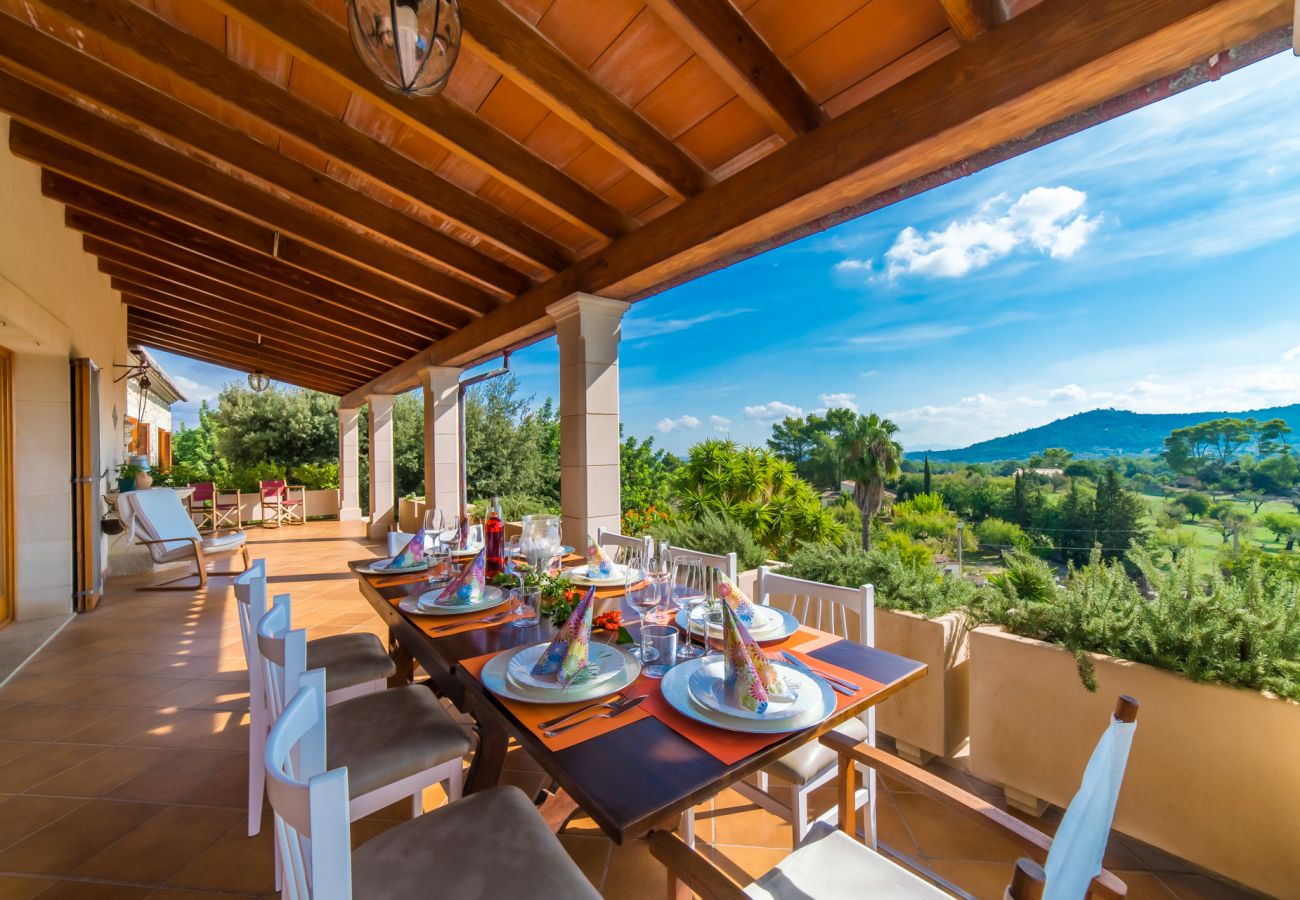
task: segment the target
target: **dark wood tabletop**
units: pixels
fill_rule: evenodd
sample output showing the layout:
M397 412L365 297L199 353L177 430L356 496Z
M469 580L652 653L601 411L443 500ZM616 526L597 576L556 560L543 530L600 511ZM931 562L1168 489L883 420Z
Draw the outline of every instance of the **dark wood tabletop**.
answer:
M505 624L435 637L418 628L394 603L427 587L423 582L376 588L372 577L354 571L371 560L350 563L363 595L389 627L391 648L399 662L399 680L409 678L409 661L419 661L439 691L476 719L480 728L480 742L466 784L466 793L498 784L509 738L514 736L538 763L611 838L621 843L673 822L682 812L885 699L926 674L925 664L844 639L811 651L809 656L860 674L883 687L845 707L819 726L790 734L735 764L726 764L652 716L559 751L548 749L510 710L459 665L462 660L551 639L557 630L543 616L539 624L525 628ZM639 613L624 606L621 596L597 600L596 614L619 608L630 621Z

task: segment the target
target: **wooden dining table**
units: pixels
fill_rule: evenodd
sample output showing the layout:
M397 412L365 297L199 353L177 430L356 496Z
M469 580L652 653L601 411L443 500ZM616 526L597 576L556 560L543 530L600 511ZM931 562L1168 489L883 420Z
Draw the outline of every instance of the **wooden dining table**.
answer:
M618 843L640 838L656 828L670 827L681 813L891 696L927 673L925 664L848 640L838 640L808 652L808 658L860 675L875 687L818 725L788 734L735 762L725 763L655 717L646 717L565 749L551 750L506 704L486 689L462 663L489 654L552 639L557 630L542 614L539 624L517 628L511 621L439 637L430 634L397 606L402 599L430 589L424 579L376 576L356 571L374 560L350 562L363 595L389 628L389 647L399 665L395 683L408 682L417 661L438 691L477 721L480 740L464 785L466 794L498 784L512 737L602 830ZM619 609L630 623L639 614L619 596L598 598L596 614ZM635 622L628 629L637 634Z

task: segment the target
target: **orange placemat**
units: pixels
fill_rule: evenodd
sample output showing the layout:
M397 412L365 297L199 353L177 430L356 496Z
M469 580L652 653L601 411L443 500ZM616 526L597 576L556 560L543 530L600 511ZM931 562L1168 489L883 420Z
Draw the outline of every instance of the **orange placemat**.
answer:
M499 701L551 751L563 750L645 718L650 714L647 709L653 699L648 699L639 706L617 717L594 719L553 738L546 737L538 726L539 722L548 721L597 701L592 700L558 704L530 704L498 697ZM630 686L620 693L625 696L658 695L658 689L655 680L642 676ZM481 672L486 663L498 654L493 653L460 661L459 665L481 683Z
M512 611L504 618L489 622L478 621L502 611L502 606L490 609L456 615L424 616L415 616L402 612L406 619L422 631L432 637L441 638L481 628L497 627L510 625L517 616ZM397 601L390 601L396 607Z

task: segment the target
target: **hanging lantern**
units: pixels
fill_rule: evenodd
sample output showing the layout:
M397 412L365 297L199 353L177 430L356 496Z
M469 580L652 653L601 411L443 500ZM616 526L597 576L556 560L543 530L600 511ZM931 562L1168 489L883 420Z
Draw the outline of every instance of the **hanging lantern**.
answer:
M271 386L271 378L264 372L260 369L256 369L248 374L247 378L248 384L251 390L257 393L265 392ZM260 359L261 351L262 338L259 333L257 336L257 354Z
M365 64L387 87L400 93L425 96L439 93L446 85L459 52L462 30L458 0L347 0L349 29L355 50Z

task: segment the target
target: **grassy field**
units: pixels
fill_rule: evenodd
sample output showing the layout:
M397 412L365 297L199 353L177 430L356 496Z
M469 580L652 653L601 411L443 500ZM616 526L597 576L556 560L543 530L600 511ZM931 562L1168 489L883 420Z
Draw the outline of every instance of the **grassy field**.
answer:
M1215 498L1215 502L1229 502L1234 508L1252 517L1254 527L1242 530L1240 534L1241 545L1258 547L1265 552L1278 552L1285 544L1273 541L1273 533L1259 524L1260 517L1269 512L1296 513L1295 505L1284 501L1268 501L1261 506L1258 515L1254 511L1253 504L1228 498ZM1196 552L1198 561L1206 565L1212 564L1225 543L1217 523L1213 519L1205 518L1195 523L1185 522L1178 527L1180 531L1191 534L1196 539ZM1139 495L1147 505L1149 514L1144 523L1154 530L1156 514L1163 510L1168 500L1176 499L1177 493L1167 496L1145 494Z

